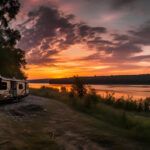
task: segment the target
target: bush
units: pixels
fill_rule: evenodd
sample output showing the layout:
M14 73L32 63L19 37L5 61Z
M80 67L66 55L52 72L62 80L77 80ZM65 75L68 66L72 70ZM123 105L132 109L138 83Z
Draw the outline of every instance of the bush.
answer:
M93 107L91 106L96 106L98 104L100 97L96 94L96 90L91 88L90 88L88 93L86 95L84 99L84 106L88 108Z
M67 91L66 87L61 87L61 92L63 93L67 93Z

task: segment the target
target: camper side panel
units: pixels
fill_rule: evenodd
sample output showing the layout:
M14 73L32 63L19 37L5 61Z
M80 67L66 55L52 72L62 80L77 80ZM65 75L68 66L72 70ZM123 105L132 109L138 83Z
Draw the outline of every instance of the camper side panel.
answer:
M2 79L0 83L0 100L3 100L7 99L11 97L10 92L10 81L6 80L4 80Z
M25 95L25 82L23 82L19 81L18 83L17 81L17 93L18 97L21 97Z

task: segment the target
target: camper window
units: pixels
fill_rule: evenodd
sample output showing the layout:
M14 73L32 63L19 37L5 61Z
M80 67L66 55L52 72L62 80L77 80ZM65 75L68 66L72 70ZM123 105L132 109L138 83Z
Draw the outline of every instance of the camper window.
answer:
M21 84L19 84L19 89L23 89L23 85Z
M7 90L7 82L1 82L0 86L0 90Z

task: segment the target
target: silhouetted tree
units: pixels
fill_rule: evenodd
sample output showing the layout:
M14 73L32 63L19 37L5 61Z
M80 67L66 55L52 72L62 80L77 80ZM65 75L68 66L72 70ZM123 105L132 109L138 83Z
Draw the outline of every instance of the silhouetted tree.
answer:
M16 16L19 11L20 7L20 4L18 0L0 0L0 75L7 77L25 78L24 74L21 69L24 68L25 68L26 61L25 60L25 52L20 49L14 48L14 47L19 39L21 38L20 34L18 30L15 30L10 27L10 23Z
M4 76L5 77L15 77L21 79L25 78L24 74L21 70L21 68L25 68L26 61L25 60L25 52L19 49L13 48L12 49L8 48L0 48L0 75Z
M80 98L86 95L87 90L86 89L85 84L84 84L82 79L77 76L74 76L73 81L72 87L72 91L77 94Z

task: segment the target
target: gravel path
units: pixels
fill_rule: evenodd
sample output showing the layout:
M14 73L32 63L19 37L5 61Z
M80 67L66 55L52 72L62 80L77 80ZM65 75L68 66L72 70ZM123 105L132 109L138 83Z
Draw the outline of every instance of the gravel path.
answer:
M43 98L30 95L22 99L21 100L20 102L8 103L10 102L6 103L1 103L0 106L0 111L8 111L13 109L17 109L23 106L32 105L41 105L45 103L48 99Z

